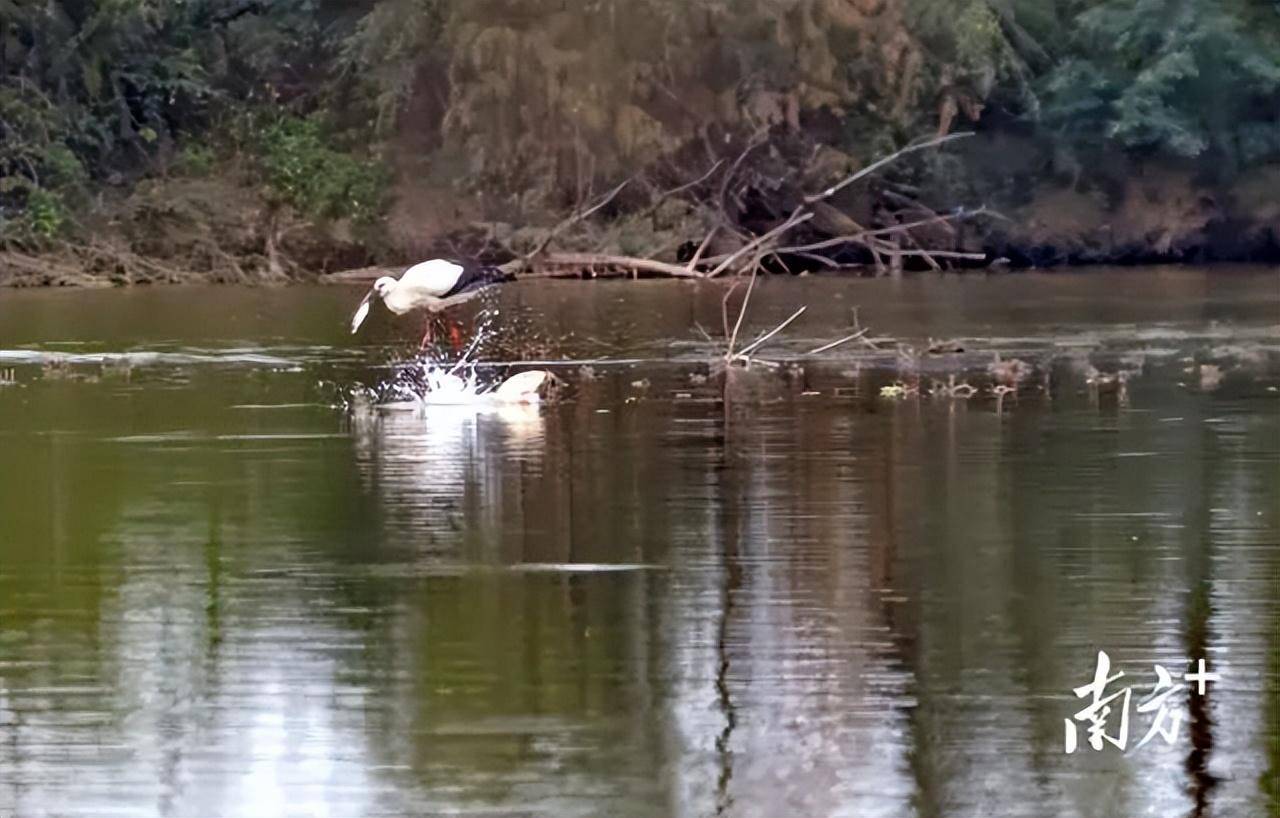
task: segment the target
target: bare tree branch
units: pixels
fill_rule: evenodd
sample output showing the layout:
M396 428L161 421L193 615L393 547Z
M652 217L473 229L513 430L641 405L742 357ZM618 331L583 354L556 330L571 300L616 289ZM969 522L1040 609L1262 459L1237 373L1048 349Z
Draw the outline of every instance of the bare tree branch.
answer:
M777 237L796 226L813 218L812 212L802 214L794 214L785 222L753 240L727 256L714 268L703 276L708 278L717 276L731 265L734 261L768 241Z
M576 212L552 228L533 250L526 254L522 260L523 265L527 265L529 261L544 252L554 238L573 225L582 221L601 209L614 199L632 180L627 179L602 197L593 205L587 209Z
M748 356L757 349L788 326L798 318L807 310L807 306L802 306L797 310L787 319L772 330L761 337L743 349L736 357L743 358Z
M818 194L806 197L804 204L807 205L828 199L848 186L887 165L908 154L936 146L959 139L973 136L974 132L960 132L939 137L916 143L903 148L863 168L824 190Z

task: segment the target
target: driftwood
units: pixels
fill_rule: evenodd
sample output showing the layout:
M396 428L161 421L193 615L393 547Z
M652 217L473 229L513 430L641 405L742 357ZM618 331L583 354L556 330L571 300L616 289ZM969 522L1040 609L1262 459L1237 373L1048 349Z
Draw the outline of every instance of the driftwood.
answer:
M628 179L600 198L596 203L585 209L574 213L554 227L534 248L521 259L520 268L528 267L530 261L541 255L554 239L558 235L573 225L586 219L604 207L616 197L632 180Z
M727 290L722 300L722 314L725 340L724 344L723 365L727 367L737 366L750 367L752 363L760 363L777 368L777 362L761 361L753 357L765 344L780 334L807 311L807 305L801 306L786 319L748 344L740 350L736 349L737 338L746 317L759 270L758 265L752 272L744 298L738 310L738 314L731 331L729 325L729 302L738 286L738 282ZM860 340L872 350L881 350L876 342L866 337L870 329L858 326L856 332L808 351L804 355L814 355L829 351L854 340ZM714 340L701 326L697 327L709 341ZM854 307L854 323L858 325L857 308Z
M634 179L629 179L575 211L543 234L528 252L507 251L513 259L500 267L519 278L577 278L664 277L694 279L755 275L764 263L791 272L797 261L802 267L833 269L861 266L868 258L878 272L900 271L905 259L914 259L938 271L951 261L978 262L986 260L985 254L927 245L914 231L940 226L954 237L956 221L994 214L984 208L941 214L898 191L889 191L882 197L899 209L886 214L897 223L865 228L827 203L840 192L907 155L969 137L972 133L957 133L916 142L851 173L815 193L799 194L799 203L775 225L755 234L730 215L733 203L742 206L747 177L772 180L748 162L754 152L769 141L767 132L753 136L730 163L721 157L695 179L657 193L642 214L654 215L663 202L680 195L701 215L701 224L711 224L686 262L652 256L600 252L569 252L553 249L554 242L576 226L584 229L588 220L612 202ZM322 277L327 282L361 282L397 271L380 268L367 268ZM855 228L851 232L825 237L813 231L813 221L820 209L824 215L823 224ZM729 251L709 252L717 236L740 243ZM592 244L578 230L574 233L576 245ZM861 253L858 263L849 263L849 250ZM645 182L655 192L658 186ZM795 235L803 227L807 234Z
M702 275L678 264L664 262L648 258L597 253L546 253L536 260L538 267L545 268L538 272L527 274L521 277L582 277L584 271L588 271L591 277L605 277L608 273L593 272L600 268L607 268L619 275L628 275L635 270L661 276L698 278ZM512 265L504 265L503 269L511 271ZM513 265L522 266L526 263L521 260Z
M586 209L574 213L549 230L533 250L504 268L525 277L615 277L639 275L686 278L714 278L724 274L741 275L754 274L765 259L790 272L786 258L803 260L830 269L849 266L830 256L850 248L863 248L879 270L901 268L903 259L919 259L935 270L943 269L942 260L985 261L986 254L926 247L911 231L941 224L954 235L953 222L990 213L984 208L940 214L897 191L886 197L903 207L898 216L923 213L927 216L881 227L863 229L845 216L844 223L860 228L855 232L812 241L785 243L785 238L814 219L816 208L847 188L906 155L968 137L970 133L956 133L914 143L853 172L816 193L802 195L799 203L780 223L753 237L730 217L731 188L753 152L768 141L762 133L753 138L728 167L709 200L698 201L698 206L708 212L713 226L702 238L688 263L679 264L654 258L602 253L554 252L548 250L553 240L612 201L627 183L616 188ZM708 182L725 161L717 160L711 169L692 181L661 193L646 212L652 214L662 202L677 194L689 192ZM723 232L741 238L742 244L732 251L708 255L706 251L717 234Z
M133 252L128 248L97 240L84 244L60 243L37 255L14 249L0 250L0 286L61 286L94 287L165 282L180 283L207 280L205 274L193 272L186 264L179 266ZM246 275L233 257L216 247L200 249L220 265L217 269L226 280L245 280Z

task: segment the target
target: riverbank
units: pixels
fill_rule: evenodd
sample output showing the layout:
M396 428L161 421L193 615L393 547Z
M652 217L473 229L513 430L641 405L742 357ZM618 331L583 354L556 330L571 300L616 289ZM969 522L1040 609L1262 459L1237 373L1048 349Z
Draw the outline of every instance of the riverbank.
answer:
M490 217L476 201L454 200L448 210L446 191L421 183L402 182L384 220L358 229L346 220L316 221L274 205L268 194L246 174L232 172L195 178L146 179L128 192L104 196L72 239L41 247L0 251L0 287L74 286L87 287L193 283L286 284L291 282L361 280L433 255L473 255L494 263L510 262L541 247L553 232L556 244L538 255L545 262L550 248L561 252L562 263L522 270L544 276L574 277L678 275L704 240L703 258L724 257L745 243L708 230L701 202L625 195L565 231L560 228L575 215L546 211L526 215L532 226ZM798 237L827 246L823 256L782 250L761 260L766 272L820 272L837 269L879 275L923 269L1042 268L1107 264L1239 262L1280 263L1280 203L1268 193L1280 186L1280 168L1263 168L1221 191L1197 183L1194 173L1166 166L1144 168L1115 190L1081 190L1046 179L1035 185L1023 204L978 212L959 210L941 216L920 204L887 214L881 203L894 193L881 187L842 198L839 208L820 203ZM885 240L873 246L838 240L869 221ZM743 237L777 225L745 215L739 228ZM615 258L649 260L643 265L608 263ZM899 240L894 232L904 224L917 224ZM759 191L744 182L739 196L757 195Z

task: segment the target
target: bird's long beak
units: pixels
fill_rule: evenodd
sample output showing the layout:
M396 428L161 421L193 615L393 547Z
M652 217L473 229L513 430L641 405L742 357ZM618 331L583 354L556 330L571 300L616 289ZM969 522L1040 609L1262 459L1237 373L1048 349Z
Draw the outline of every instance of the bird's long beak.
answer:
M353 316L351 326L351 333L355 334L366 318L370 310L372 300L376 291L372 287L359 305Z

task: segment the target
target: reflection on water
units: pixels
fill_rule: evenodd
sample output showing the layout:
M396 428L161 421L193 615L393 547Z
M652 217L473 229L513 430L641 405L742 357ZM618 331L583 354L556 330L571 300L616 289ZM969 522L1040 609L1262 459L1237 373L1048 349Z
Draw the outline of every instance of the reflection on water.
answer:
M576 379L576 401L480 413L434 406L425 414L333 411L317 381L375 379L386 350L333 350L348 304L330 291L287 291L305 317L268 315L229 338L182 341L151 293L112 293L123 313L143 299L118 350L169 339L178 348L237 349L297 365L160 360L129 377L42 378L37 362L16 362L19 385L0 389L0 815L369 815L874 816L1264 816L1280 806L1280 425L1274 277L1200 287L1190 275L1158 299L1132 279L1043 283L1055 317L1037 332L1029 283L1011 278L1009 305L992 305L953 280L921 279L897 295L872 282L890 332L942 323L934 336L983 336L997 319L1029 349L1104 335L1112 359L1143 356L1126 404L1077 384L1011 401L878 400L838 356L792 376L752 373L724 401L715 382L689 381L690 348L668 346L689 300L685 287L640 288L641 316L620 329L610 289L585 286L528 297L531 307L625 352L663 349L668 360ZM1174 701L1185 720L1175 747L1156 740L1139 751L1063 754L1063 720L1080 707L1070 690L1090 680L1099 648L1145 693L1157 661L1178 674L1203 656L1224 679L1205 696ZM76 302L55 293L28 295L15 325L0 293L0 348L42 350L41 339L78 331ZM1182 370L1237 342L1261 357L1206 390ZM1125 348L1115 327L1155 317L1168 323ZM1118 288L1148 292L1127 314L1108 294ZM90 324L103 321L98 292L80 302Z

